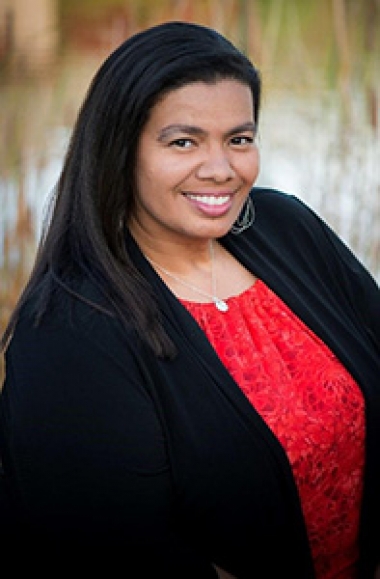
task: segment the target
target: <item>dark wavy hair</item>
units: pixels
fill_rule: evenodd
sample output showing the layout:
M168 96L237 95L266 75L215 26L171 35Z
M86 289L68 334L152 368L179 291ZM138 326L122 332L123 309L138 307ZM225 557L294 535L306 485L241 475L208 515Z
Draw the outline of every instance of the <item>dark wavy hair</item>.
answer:
M75 123L60 177L55 190L52 209L42 235L33 270L0 342L3 349L12 333L22 306L33 293L35 301L36 324L48 310L53 294L60 288L77 296L72 281L82 276L91 278L104 296L107 312L118 317L127 325L132 324L143 339L148 342L158 356L172 355L173 348L161 325L157 306L150 295L148 284L135 267L128 254L125 244L125 228L134 205L136 152L140 136L152 108L165 93L190 83L198 81L213 83L221 79L235 79L249 86L253 97L255 122L258 121L261 85L259 73L249 59L228 40L216 31L205 26L183 22L166 22L135 34L118 47L102 64L92 81Z

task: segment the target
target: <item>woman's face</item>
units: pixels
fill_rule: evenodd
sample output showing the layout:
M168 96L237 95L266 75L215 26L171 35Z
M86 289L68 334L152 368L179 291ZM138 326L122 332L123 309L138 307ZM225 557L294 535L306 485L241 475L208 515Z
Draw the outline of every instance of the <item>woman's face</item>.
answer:
M164 241L183 238L187 241L220 237L227 233L237 218L249 191L257 177L259 169L259 155L255 142L254 105L250 88L246 85L234 80L222 80L212 84L196 82L174 90L165 95L153 108L141 135L137 153L137 189L134 212L130 225L132 233L143 235Z

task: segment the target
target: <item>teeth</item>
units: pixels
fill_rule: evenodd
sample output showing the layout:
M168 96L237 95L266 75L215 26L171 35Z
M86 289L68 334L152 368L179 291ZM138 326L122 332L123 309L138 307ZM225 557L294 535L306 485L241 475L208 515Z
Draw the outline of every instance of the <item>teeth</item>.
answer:
M222 205L229 201L229 196L206 196L194 195L188 194L188 197L191 199L199 202L205 204L212 206L217 206Z

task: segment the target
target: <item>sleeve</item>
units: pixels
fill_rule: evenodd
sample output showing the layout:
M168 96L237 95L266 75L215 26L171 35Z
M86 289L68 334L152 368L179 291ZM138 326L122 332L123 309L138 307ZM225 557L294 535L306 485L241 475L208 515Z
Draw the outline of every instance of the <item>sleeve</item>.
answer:
M6 354L6 378L1 399L1 413L11 464L13 480L26 516L26 524L17 538L17 544L28 548L29 564L33 561L40 576L51 575L51 557L68 572L83 568L83 572L100 572L102 568L109 575L130 568L136 569L135 576L147 577L154 574L170 577L217 577L212 565L191 551L175 531L174 522L175 499L163 432L156 408L143 383L136 359L124 340L123 348L112 332L80 331L67 324L43 323L35 329L23 321L17 328Z

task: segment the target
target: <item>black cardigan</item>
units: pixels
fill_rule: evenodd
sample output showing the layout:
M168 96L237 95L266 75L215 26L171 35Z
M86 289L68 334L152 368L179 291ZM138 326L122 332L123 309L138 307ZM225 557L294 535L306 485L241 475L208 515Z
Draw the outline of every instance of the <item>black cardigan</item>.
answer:
M314 575L300 504L289 463L281 446L223 366L201 329L146 261L130 235L126 243L133 260L151 284L162 309L165 328L179 350L175 360L158 360L133 331L126 332L116 321L67 295L36 329L26 313L18 325L7 353L7 377L1 399L1 413L12 479L33 532L27 535L28 545L49 545L49 551L62 555L61 564L81 563L87 571L137 565L134 577L158 576L200 579L216 576L210 561L242 579L263 576L267 579L289 576L293 579L312 579ZM256 211L255 225L237 237L229 234L221 240L227 249L282 298L301 319L331 348L360 385L366 401L366 460L364 494L360 533L361 579L373 579L374 566L380 561L380 292L372 277L322 220L297 199L276 191L254 188L252 193ZM41 558L35 563L41 571Z

